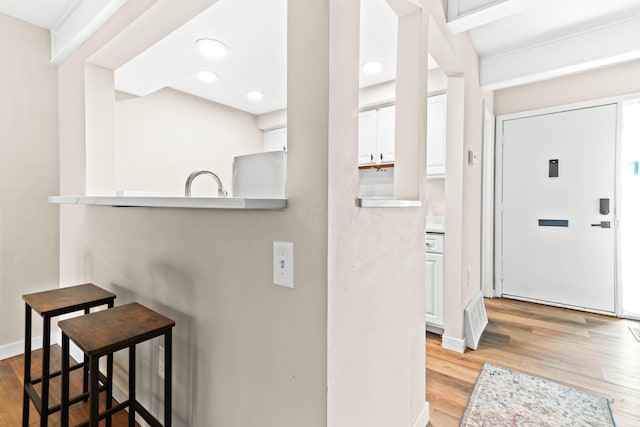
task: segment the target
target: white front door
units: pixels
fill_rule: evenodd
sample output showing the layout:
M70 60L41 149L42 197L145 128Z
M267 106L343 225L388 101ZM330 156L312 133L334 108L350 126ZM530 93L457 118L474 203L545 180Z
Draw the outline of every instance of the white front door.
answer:
M512 119L503 121L502 174L502 295L506 296L583 309L614 313L616 309L615 300L615 177L617 105L600 106Z

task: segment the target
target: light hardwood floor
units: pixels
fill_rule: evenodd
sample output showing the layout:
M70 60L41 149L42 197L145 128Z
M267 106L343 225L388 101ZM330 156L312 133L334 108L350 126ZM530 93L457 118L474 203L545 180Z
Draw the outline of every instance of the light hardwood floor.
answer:
M628 427L640 426L640 342L636 341L629 330L629 326L640 327L640 323L611 317L505 299L485 299L489 321L477 351L468 350L461 354L442 349L440 336L428 332L426 348L427 387L426 396L430 404L431 418L429 426L438 427L458 426L472 388L483 364L487 362L552 380L608 398L618 427Z
M628 330L629 325L640 327L640 323L587 313L509 300L493 299L485 300L489 321L478 350L460 354L442 349L440 336L427 334L426 356L427 378L426 395L431 407L431 427L458 426L472 388L484 361L553 380L609 398L614 416L618 427L640 427L640 345ZM0 427L14 427L21 425L22 395L22 355L0 361ZM86 404L77 404L72 413L72 423L86 418ZM54 346L52 365L59 366L60 347ZM114 421L114 427L127 425L121 413ZM32 406L31 425L37 425L39 417ZM52 417L52 426L58 426L57 415ZM39 366L38 351L33 366ZM79 384L76 377L73 387L78 388Z
M24 357L20 355L0 361L0 427L16 427L22 425L23 374ZM88 403L81 402L70 407L69 420L71 425L76 425L88 419ZM81 370L76 370L70 374L70 387L71 395L80 394L82 387L82 377ZM60 370L61 362L61 346L54 345L51 352L51 370ZM51 380L51 405L59 404L60 388L60 376ZM113 415L112 427L123 427L129 425L126 411L121 411ZM39 377L41 370L41 349L33 352L32 368L33 366L32 377ZM31 405L29 426L40 426L40 417L32 402ZM59 412L49 417L49 426L56 427L60 425ZM104 393L101 393L101 410L104 409ZM38 392L40 387L36 386ZM104 420L100 425L104 425Z

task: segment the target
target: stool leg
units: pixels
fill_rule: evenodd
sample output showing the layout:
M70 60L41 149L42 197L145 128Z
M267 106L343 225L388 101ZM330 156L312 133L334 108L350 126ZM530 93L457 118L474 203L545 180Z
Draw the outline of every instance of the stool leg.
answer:
M113 382L113 363L114 357L112 352L107 355L107 373L106 396L106 409L107 411L112 408ZM106 427L112 427L112 418L109 414L106 419ZM113 308L114 304L113 300L107 304L109 308Z
M63 333L62 336L62 378L61 401L61 427L67 427L69 424L69 339L67 335Z
M107 356L106 391L106 411L110 410L112 407L113 382L113 353L109 353ZM106 419L106 427L112 427L112 418L109 414Z
M89 362L88 357L85 353L83 356L83 394L88 393L89 389L88 387L89 377ZM84 311L85 315L90 313L90 308L86 308ZM84 398L83 400L85 403L88 399L89 398Z
M31 383L31 343L32 321L32 314L31 307L25 303L25 327L24 350L24 363L23 402L22 425L24 427L28 427L29 421L30 398L26 390L27 385Z
M164 419L164 427L171 427L172 409L172 330L170 329L164 334L165 348L165 377L164 404L165 408Z
M99 357L95 356L89 356L90 370L89 380L90 384L89 398L90 402L89 425L91 427L98 427L99 423Z
M45 315L43 318L43 347L42 366L41 407L41 421L40 423L41 427L47 427L48 423L49 407L49 396L50 352L50 337L51 317Z
M136 395L135 391L136 385L136 373L135 368L136 362L135 345L129 347L129 427L135 427L135 409Z

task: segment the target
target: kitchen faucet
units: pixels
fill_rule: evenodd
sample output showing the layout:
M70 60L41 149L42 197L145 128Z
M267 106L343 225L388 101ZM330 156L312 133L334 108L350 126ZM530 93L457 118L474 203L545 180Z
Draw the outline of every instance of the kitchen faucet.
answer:
M228 195L227 191L224 188L222 183L220 179L214 172L206 170L196 170L189 175L186 181L185 186L185 197L191 197L191 186L193 181L196 177L200 175L205 174L212 176L216 181L218 185L218 197L227 197Z

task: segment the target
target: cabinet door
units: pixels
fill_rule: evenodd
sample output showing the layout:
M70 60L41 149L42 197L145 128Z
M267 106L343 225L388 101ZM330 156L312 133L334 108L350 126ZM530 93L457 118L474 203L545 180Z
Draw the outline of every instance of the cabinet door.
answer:
M359 113L359 124L358 147L358 164L370 164L376 162L376 145L377 123L377 110L367 110Z
M425 320L428 324L440 327L443 327L444 291L444 255L440 254L426 253L426 272L425 283L426 287L425 300Z
M264 151L277 151L282 150L287 148L287 129L288 128L284 127L267 131L264 132Z
M428 98L427 115L427 147L426 151L427 155L426 164L427 172L427 176L433 178L444 177L446 171L445 167L446 163L446 94L434 96Z
M395 149L395 105L379 108L377 120L378 125L377 138L377 155L376 162L381 163L388 163L394 161Z

